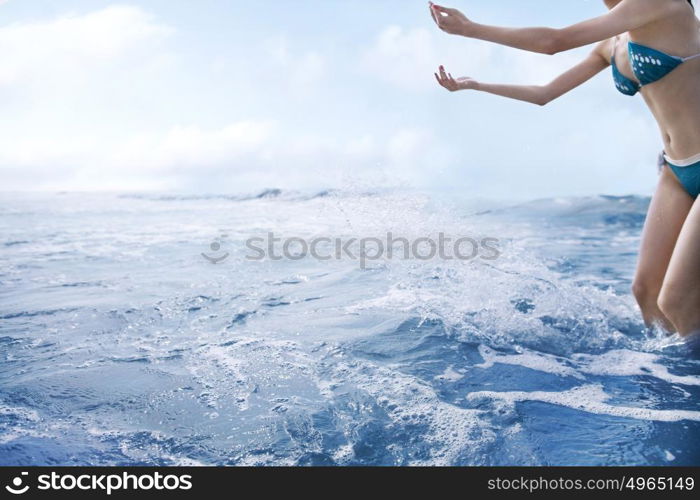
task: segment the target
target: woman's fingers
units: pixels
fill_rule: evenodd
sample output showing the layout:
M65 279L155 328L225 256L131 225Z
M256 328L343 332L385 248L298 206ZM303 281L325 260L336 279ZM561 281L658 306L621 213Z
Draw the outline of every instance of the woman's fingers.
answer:
M449 89L445 80L437 73L435 73L435 77L440 86L449 90Z
M443 7L435 4L433 4L433 8L439 12L448 15L453 15L457 13L458 12L456 9Z
M438 24L438 21L435 10L434 9L434 4L431 2L429 2L429 8L431 16L435 23Z
M444 66L440 65L437 73L434 73L436 80L440 85L451 92L455 92L468 89L475 88L472 84L473 79L469 77L462 77L456 78L450 73L445 70Z
M446 85L446 83L444 79L437 73L435 73L435 75L436 79L441 86L445 87Z
M434 74L436 79L441 86L448 90L452 92L458 90L458 86L452 77L446 73L444 67L440 65L439 72Z
M439 73L443 84L447 84L449 79L448 80L447 74L444 67L440 65L439 69Z
M439 28L443 31L449 34L460 34L469 23L469 21L458 9L448 8L433 4L431 7L434 17Z

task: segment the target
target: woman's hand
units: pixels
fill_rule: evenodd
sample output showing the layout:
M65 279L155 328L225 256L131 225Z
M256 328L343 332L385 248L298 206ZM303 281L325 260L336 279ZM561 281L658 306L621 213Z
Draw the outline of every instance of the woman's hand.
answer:
M455 79L452 75L446 72L444 67L440 65L438 73L435 73L436 79L440 85L451 92L463 90L476 90L478 87L478 82L470 77L463 77Z
M433 19L440 29L449 34L468 36L469 28L473 23L457 9L446 8L429 2L430 12Z

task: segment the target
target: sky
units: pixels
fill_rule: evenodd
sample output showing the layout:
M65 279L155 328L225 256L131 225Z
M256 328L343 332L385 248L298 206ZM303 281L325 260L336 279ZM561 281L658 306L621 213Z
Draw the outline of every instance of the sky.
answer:
M657 127L640 97L630 98L616 92L609 71L544 108L475 92L450 93L437 86L432 73L442 63L454 74L488 82L543 84L584 58L590 47L548 57L447 35L436 29L423 0L269 0L260 3L235 0L123 0L0 0L0 191L146 191L204 193L252 192L266 188L305 190L367 186L395 186L455 192L466 197L518 199L606 194L650 194L656 181L656 158L663 145ZM509 26L565 26L606 12L602 0L456 0L452 4L477 22Z

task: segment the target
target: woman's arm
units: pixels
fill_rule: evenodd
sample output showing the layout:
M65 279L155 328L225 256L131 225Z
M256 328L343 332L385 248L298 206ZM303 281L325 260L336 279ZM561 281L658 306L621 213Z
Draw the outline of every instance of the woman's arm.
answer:
M470 20L457 10L443 7L430 3L431 14L437 25L445 32L487 41L537 53L553 54L601 41L642 26L671 14L676 6L674 3L658 0L623 0L605 15L561 29L547 28L508 28L479 24Z
M460 90L475 90L509 98L523 101L543 106L569 92L592 78L610 65L604 54L609 48L609 41L599 43L593 52L583 61L544 86L495 84L482 83L467 77L455 79L441 65L439 73L434 74L439 84L452 92Z

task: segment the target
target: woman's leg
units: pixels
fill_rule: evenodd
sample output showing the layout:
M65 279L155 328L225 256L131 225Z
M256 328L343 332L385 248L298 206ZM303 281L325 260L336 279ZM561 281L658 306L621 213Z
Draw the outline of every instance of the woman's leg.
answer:
M646 325L650 327L657 324L671 333L678 330L662 311L658 304L659 297L671 259L684 223L693 205L693 199L685 190L668 167L663 167L659 183L651 204L644 229L638 266L633 286L633 291L641 309Z
M667 272L659 299L660 308L666 316L675 326L682 336L689 336L700 332L700 201L696 201L683 227Z

